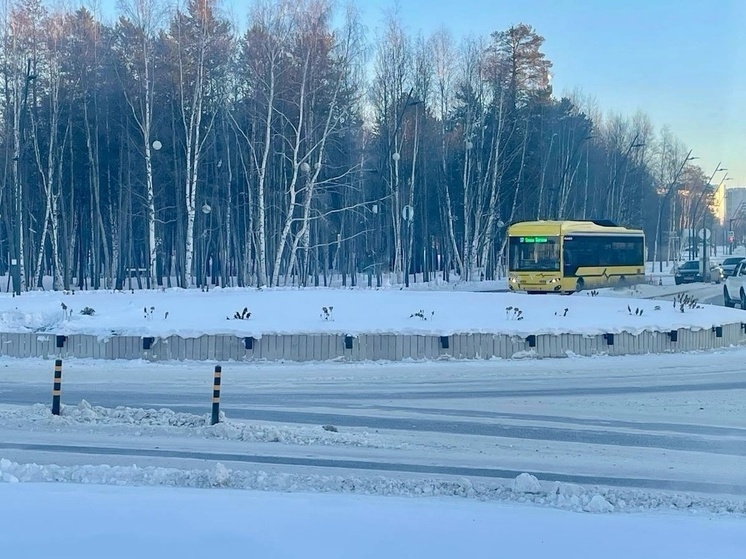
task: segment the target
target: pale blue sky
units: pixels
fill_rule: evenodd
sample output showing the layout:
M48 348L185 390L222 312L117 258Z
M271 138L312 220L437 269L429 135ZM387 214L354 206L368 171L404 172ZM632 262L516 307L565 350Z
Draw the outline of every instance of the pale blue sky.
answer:
M719 161L730 170L728 186L746 185L746 0L397 0L355 0L363 11L365 22L372 37L381 25L383 14L396 5L405 27L413 33L429 34L441 27L447 27L456 38L472 35L486 35L520 22L530 23L545 39L544 51L553 63L553 86L557 95L579 89L586 95L594 97L601 109L631 115L639 109L649 114L657 130L665 125L691 149L706 174L711 174ZM251 0L225 0L241 21ZM102 0L104 5L113 5L116 0Z
M746 185L746 0L455 0L399 0L399 12L409 30L427 34L442 26L451 30L454 36L485 35L520 22L530 23L545 39L544 51L553 63L553 87L557 95L579 88L585 94L595 97L601 109L632 115L638 108L649 114L658 130L666 124L701 159L697 161L709 177L720 160L729 171L729 186ZM370 27L375 27L382 11L394 5L392 0L358 0L368 14Z

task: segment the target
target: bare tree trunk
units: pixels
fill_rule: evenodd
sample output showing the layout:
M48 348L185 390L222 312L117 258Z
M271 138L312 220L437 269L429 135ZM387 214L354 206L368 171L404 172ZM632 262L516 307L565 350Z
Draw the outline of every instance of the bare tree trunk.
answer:
M264 141L261 162L257 162L258 181L257 190L257 227L256 236L257 240L258 284L262 286L267 285L268 276L267 265L267 241L266 188L268 167L272 136L272 117L274 109L276 90L276 80L274 59L270 66L270 71L268 87L266 116L264 124Z
M204 143L212 128L217 112L214 108L207 123L203 122L205 101L208 84L207 52L211 38L209 25L206 12L194 15L197 22L199 37L187 37L181 34L185 31L179 27L176 47L178 59L178 83L179 109L184 135L185 172L184 179L184 205L186 222L184 275L187 287L193 285L194 263L194 238L198 185L198 174L203 153ZM187 55L183 46L183 41L194 41L190 44L195 52L192 59L184 59Z

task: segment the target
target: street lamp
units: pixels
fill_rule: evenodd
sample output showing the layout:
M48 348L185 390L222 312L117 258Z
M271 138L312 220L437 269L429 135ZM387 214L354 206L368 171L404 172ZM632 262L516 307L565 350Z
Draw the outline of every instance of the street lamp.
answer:
M639 132L632 141L627 149L624 154L621 164L616 167L615 173L610 184L610 190L613 191L616 185L616 182L620 169L625 166L632 149L640 148L646 146L645 142L638 142Z
M663 209L673 193L673 192L677 185L680 176L687 162L697 159L699 158L695 156L691 156L692 150L689 151L676 172L664 196L659 203L659 208L657 220L658 229L656 243L657 247L660 273L662 270L662 246L662 219Z
M372 287L372 274L376 274L377 287L381 288L382 282L379 258L381 249L379 217L379 201L365 202L362 207L373 216L364 215L365 225L366 253L367 265L363 270L367 271L368 281L368 287ZM371 236L371 231L375 232Z
M212 209L210 205L206 202L202 205L201 210L204 216L204 222L202 236L202 282L201 286L204 290L207 284L207 237L208 227L207 229L208 218Z
M721 167L720 161L717 165L715 170L706 182L696 203L691 217L689 236L690 236L689 243L690 260L693 260L693 253L694 249L693 245L694 237L694 231L698 218L698 208L705 195L712 192L711 187L711 183L714 177L719 172L728 170ZM727 179L727 172L725 176L722 180L721 183Z
M581 146L586 142L594 138L594 135L587 135L579 140L575 146L573 151L569 158L567 159L559 181L560 197L563 197L562 193L567 191L573 180L573 176L570 177L568 188L566 191L565 188L565 182L571 165L573 164ZM558 214L562 213L563 206L558 199L557 214L557 218L561 220L563 216ZM553 199L554 197L555 188L551 188L550 191ZM550 214L551 212L551 200L550 202ZM580 164L578 161L578 168Z
M388 152L394 164L389 166L389 179L387 182L390 189L394 192L398 192L399 188L399 164L401 157L398 135L401 129L406 111L410 106L417 106L424 103L422 100L412 99L414 88L411 88L407 94L398 113L396 119L393 134L386 134ZM409 258L408 245L401 248L401 255L405 260ZM395 218L398 219L396 215L401 209L398 202L395 202L393 213ZM400 262L398 248L395 250L396 270ZM405 285L408 286L408 275L405 279ZM404 244L400 236L398 240L403 246ZM396 235L399 229L394 229L394 235ZM417 133L417 128L415 123L415 136ZM413 183L409 188L414 188Z
M405 254L404 271L405 287L409 287L410 260L411 255L408 247L412 237L412 226L414 219L414 208L410 205L405 205L402 209L402 218L406 223L408 233L404 252Z

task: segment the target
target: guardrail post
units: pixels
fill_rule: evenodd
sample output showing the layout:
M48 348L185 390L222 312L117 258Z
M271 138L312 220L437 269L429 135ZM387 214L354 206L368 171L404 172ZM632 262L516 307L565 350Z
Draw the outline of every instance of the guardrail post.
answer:
M212 412L211 425L216 425L219 421L219 404L220 400L221 378L221 365L216 365L214 369L213 394L212 401Z
M56 359L54 369L53 399L52 406L52 415L60 415L61 381L62 383L62 359Z

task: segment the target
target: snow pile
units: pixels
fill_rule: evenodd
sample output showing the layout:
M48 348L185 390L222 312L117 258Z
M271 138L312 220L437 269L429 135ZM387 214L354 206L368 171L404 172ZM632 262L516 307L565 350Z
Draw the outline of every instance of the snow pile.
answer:
M405 444L387 444L380 437L367 433L354 434L350 433L341 433L327 430L322 427L290 427L274 425L260 424L238 423L221 420L219 424L197 431L222 439L252 442L276 442L285 444L308 445L337 445L361 447L397 449L404 448Z
M536 494L541 493L542 489L539 480L533 475L526 473L522 473L513 481L512 490L517 493L521 493Z
M72 466L21 464L2 458L0 462L0 481L7 483L31 483L48 482L108 485L159 486L198 488L224 488L280 492L308 492L420 497L429 496L471 498L485 501L518 502L557 508L578 512L604 513L611 512L639 512L649 510L681 510L697 513L733 514L746 515L746 502L700 497L685 497L679 494L656 493L610 488L584 488L561 483L538 482L542 489L535 493L518 493L505 484L490 482L475 482L468 479L447 480L443 479L407 479L355 476L269 473L261 470L232 470L219 462L209 469L180 470L175 468L101 465ZM521 474L520 479L525 481L530 474Z
M46 332L64 328L64 322L65 318L62 309L53 310L46 309L35 312L27 312L21 311L18 307L0 312L0 325L3 331L12 332Z
M150 428L164 431L170 435L195 436L247 442L271 442L292 445L335 445L374 448L399 449L407 447L404 443L388 442L382 437L365 432L341 433L319 427L294 427L279 425L233 422L228 420L223 412L220 413L220 423L211 426L211 416L176 412L166 408L156 410L126 407L108 408L93 406L84 399L76 406L62 405L60 417L52 415L49 406L37 404L30 407L11 410L0 410L0 424L14 423L25 428L39 426L50 427L92 425L114 427L137 428L136 434L141 435L143 430Z
M203 427L209 425L210 420L209 416L175 412L164 407L158 410L152 409L133 408L122 406L113 409L90 405L86 400L82 400L77 406L62 405L60 419L67 424L90 423L98 425L107 424L142 426L157 426L184 427L188 428Z
M607 501L602 495L596 494L591 499L588 503L584 508L585 511L596 513L605 513L614 511L614 506Z

